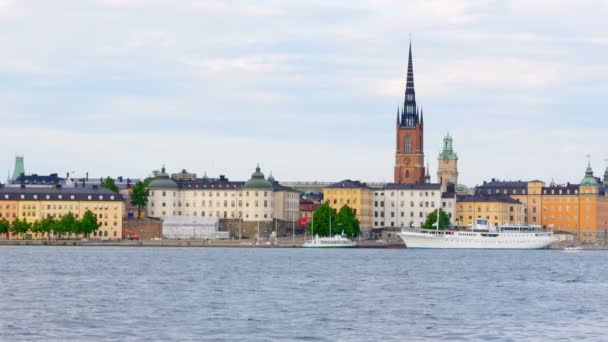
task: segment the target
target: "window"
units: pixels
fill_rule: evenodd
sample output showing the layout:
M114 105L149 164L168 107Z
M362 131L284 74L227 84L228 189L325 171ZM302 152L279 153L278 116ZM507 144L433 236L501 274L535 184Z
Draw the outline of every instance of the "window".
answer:
M410 135L406 135L405 138L405 153L412 153L412 144L411 137ZM408 175L409 177L409 174Z

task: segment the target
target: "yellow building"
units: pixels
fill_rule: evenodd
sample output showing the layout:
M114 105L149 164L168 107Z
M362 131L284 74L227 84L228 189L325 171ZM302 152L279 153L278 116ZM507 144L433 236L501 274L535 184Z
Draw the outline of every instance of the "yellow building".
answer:
M473 225L478 217L487 219L494 225L518 225L523 224L523 204L517 200L505 195L494 195L490 196L472 195L456 196L456 215L457 225L462 226L466 226Z
M324 188L323 192L324 202L329 204L331 208L338 212L344 205L348 205L354 211L362 229L366 229L372 227L373 215L373 190L364 183L348 180L344 180Z
M0 213L5 217L9 216L11 222L16 217L32 223L47 217L52 217L58 219L71 212L77 218L81 218L88 209L94 214L101 225L97 231L92 234L90 238L122 239L122 221L124 205L122 196L111 191L94 186L82 188L77 187L63 188L39 187L5 187L0 189ZM40 234L33 235L29 232L26 237L35 238L46 238Z

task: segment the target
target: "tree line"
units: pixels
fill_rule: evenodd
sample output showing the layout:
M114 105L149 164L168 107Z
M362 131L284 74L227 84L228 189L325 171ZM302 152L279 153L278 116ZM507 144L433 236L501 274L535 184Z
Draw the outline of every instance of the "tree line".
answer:
M312 235L327 236L339 234L343 234L350 237L357 236L360 231L360 222L356 217L355 211L347 205L345 205L337 212L331 208L327 202L318 207L316 211L313 214L313 220L308 225L307 229L308 233Z
M52 235L57 237L61 237L65 235L71 236L72 234L77 235L88 236L97 230L102 225L97 220L96 215L88 209L80 220L71 212L58 219L52 217L48 217L34 222L28 222L24 219L17 218L11 223L5 218L0 219L0 234L5 234L10 239L9 232L14 235L20 235L25 239L25 234L29 233L46 235L49 239Z

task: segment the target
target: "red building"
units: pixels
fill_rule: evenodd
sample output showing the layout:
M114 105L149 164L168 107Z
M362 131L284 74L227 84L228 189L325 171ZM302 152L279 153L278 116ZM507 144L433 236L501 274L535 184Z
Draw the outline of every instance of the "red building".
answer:
M423 114L416 104L414 81L411 43L410 42L407 77L404 105L402 109L397 111L396 135L396 152L394 176L394 182L402 184L420 184L425 183L424 148L424 144Z

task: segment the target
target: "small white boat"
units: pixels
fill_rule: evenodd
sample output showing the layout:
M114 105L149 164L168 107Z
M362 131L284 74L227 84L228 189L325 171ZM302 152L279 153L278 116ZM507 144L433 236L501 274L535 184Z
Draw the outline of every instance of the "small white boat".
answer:
M332 237L320 237L317 235L312 239L306 241L303 245L303 247L308 248L351 248L356 247L356 243L345 237L341 235L336 235Z
M565 252L578 252L582 250L582 248L574 244L570 244L566 246L562 249Z

